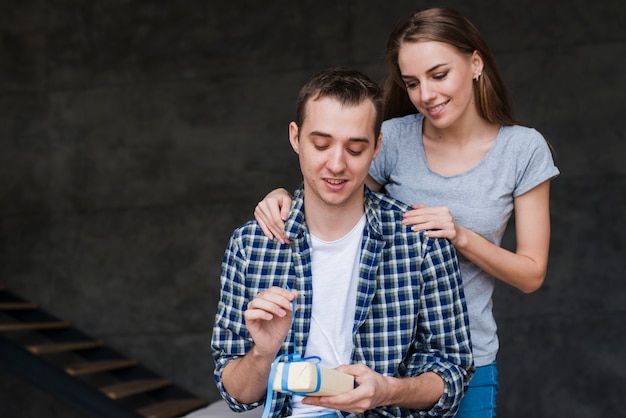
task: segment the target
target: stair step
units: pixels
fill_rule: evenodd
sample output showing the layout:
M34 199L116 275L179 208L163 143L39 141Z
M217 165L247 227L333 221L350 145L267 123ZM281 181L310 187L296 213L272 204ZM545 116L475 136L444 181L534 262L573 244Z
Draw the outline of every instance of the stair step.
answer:
M0 284L0 314L3 318L0 324L0 332L23 331L35 331L27 343L0 337L0 366L9 365L12 372L40 386L53 396L68 400L72 406L84 408L100 416L115 417L176 418L207 405L207 401L198 399L175 384L172 380L158 376L141 366L137 360L129 359L109 348L101 340L95 340L72 326L70 322L60 320L40 309L39 305L22 299ZM61 365L67 355L38 358L41 354L71 352L81 350L96 350L83 354L95 361L85 360L75 364ZM101 384L110 379L98 379L105 376L94 376L96 379L83 379L78 376L113 371L112 377L119 372L119 382L99 387L97 381ZM153 403L135 410L139 405L149 403L150 391L155 391ZM118 402L119 399L144 394L148 396ZM68 386L73 395L76 399L68 399ZM136 380L120 380L134 376ZM12 318L5 321L4 316ZM56 365L51 363L56 359ZM170 399L177 396L181 398Z
M28 302L3 302L1 303L0 304L0 310L4 311L15 310L30 310L35 309L37 308L37 304L32 303Z
M58 329L63 328L68 328L70 325L70 323L65 321L60 321L58 322L34 322L16 323L0 324L0 332L16 331L33 330Z
M168 379L145 379L139 380L119 383L102 387L99 389L112 399L118 399L150 391L171 385L172 381Z
M31 345L26 347L27 350L34 354L43 354L73 351L103 347L104 343L101 341L94 340L92 341L83 341L64 343L55 343L36 345Z
M169 400L150 405L137 410L138 413L145 418L174 418L187 413L204 406L208 403L202 399L181 399L179 400Z
M138 364L138 361L133 359L119 359L117 360L107 360L83 363L78 364L66 367L66 372L71 375L75 376L96 373L125 368Z

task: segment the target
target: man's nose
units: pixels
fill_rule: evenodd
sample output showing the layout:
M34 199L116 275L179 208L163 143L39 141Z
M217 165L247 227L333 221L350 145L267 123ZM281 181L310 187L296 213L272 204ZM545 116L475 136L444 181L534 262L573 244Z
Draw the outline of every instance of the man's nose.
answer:
M344 149L340 147L335 147L330 151L329 156L327 162L327 166L329 170L334 173L339 173L344 171L346 166L346 154Z

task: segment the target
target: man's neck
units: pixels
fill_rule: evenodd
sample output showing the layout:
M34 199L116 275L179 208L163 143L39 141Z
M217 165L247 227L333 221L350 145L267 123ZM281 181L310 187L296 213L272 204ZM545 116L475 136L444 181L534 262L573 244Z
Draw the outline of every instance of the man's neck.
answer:
M333 241L341 238L350 232L359 221L364 213L364 200L351 201L342 206L331 206L314 199L307 201L306 197L304 201L305 217L305 221L310 232L316 237L325 241Z

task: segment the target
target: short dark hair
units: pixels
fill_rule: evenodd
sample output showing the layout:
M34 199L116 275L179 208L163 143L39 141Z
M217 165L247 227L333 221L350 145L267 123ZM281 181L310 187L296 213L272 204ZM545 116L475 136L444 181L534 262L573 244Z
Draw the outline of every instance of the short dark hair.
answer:
M358 105L367 99L371 100L375 108L376 114L376 118L374 127L375 139L377 142L381 128L383 114L382 109L383 103L382 89L366 75L356 70L345 67L333 67L313 75L301 89L298 96L296 112L296 123L300 128L304 121L306 114L306 107L309 100L316 100L323 97L329 97L337 100L343 105Z

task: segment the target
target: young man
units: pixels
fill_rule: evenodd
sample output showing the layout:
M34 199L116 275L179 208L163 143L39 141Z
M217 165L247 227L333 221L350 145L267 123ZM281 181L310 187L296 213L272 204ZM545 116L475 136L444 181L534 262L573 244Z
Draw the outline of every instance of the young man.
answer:
M296 121L289 124L289 140L298 155L304 182L295 192L286 228L289 245L266 238L257 222L251 221L235 230L226 249L221 272L221 292L212 339L217 387L233 411L247 411L264 404L272 362L279 356L296 352L305 356L320 356L322 365L355 376L355 389L333 396L300 396L274 393L270 416L374 416L397 417L424 416L453 416L473 371L468 322L457 259L452 245L446 240L429 238L402 225L402 216L407 206L382 194L374 193L364 185L369 166L379 150L382 100L378 86L361 73L346 68L334 68L315 75L300 91Z

